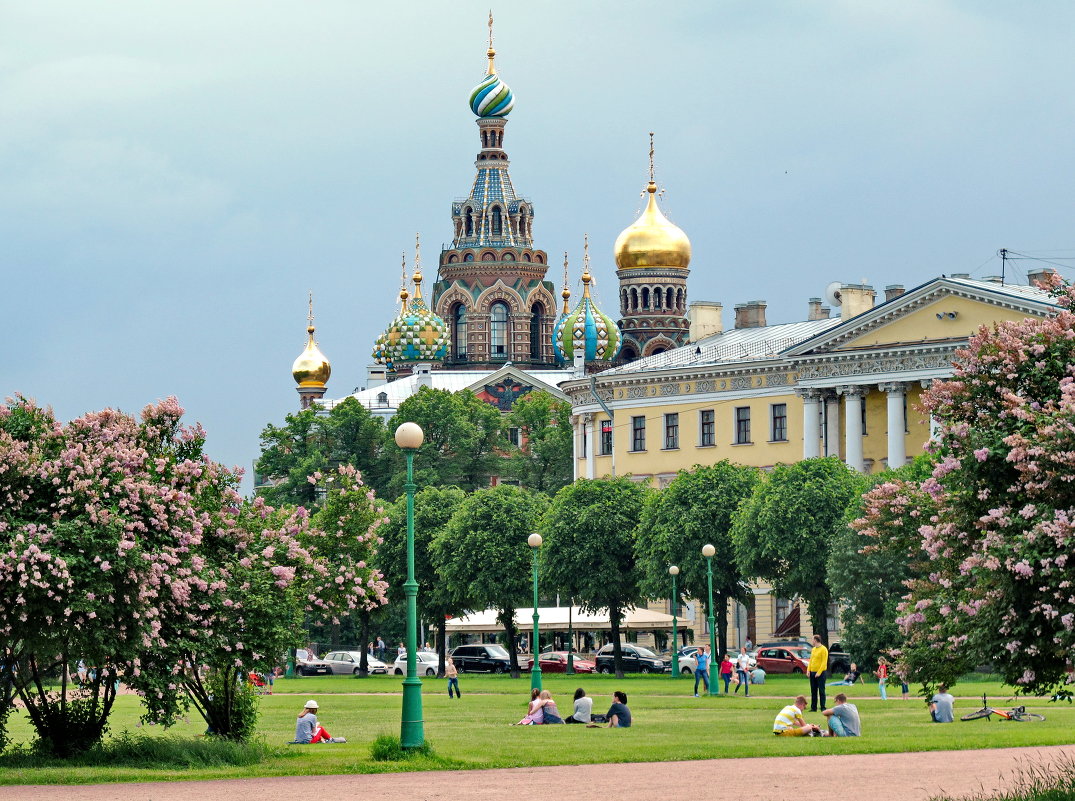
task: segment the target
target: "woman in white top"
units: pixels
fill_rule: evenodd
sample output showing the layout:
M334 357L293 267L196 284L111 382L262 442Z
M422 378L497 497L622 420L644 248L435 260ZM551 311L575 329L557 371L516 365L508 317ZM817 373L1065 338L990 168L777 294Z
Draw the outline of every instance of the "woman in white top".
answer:
M592 698L586 696L584 689L580 687L575 691L574 698L574 709L573 714L564 721L569 724L581 723L589 725L591 721L591 714L593 701Z

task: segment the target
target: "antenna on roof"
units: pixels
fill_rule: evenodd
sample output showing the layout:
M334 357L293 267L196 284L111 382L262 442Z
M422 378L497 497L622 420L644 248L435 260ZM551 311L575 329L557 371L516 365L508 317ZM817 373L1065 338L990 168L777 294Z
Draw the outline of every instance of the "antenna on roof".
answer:
M1005 284L1006 263L1008 251L1005 247L998 250L998 255L1000 255L1002 262L1001 285Z

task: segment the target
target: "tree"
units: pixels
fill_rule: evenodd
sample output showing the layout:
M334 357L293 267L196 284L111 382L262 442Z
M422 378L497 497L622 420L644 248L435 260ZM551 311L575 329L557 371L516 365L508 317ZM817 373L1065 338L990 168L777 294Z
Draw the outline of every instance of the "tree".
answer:
M909 511L919 511L921 547L926 555L925 569L913 580L899 620L907 639L899 659L910 675L930 685L947 680L950 662L992 663L1007 682L1033 693L1052 690L1062 685L1075 643L1075 600L1071 586L1071 560L1075 529L1075 338L1075 290L1054 276L1049 283L1061 308L1054 316L983 327L957 355L953 380L933 383L923 402L939 424L934 443L938 463L931 478L920 484L935 511L923 520L923 509L909 504ZM899 514L898 499L874 498L878 513Z
M531 556L527 543L528 535L535 531L548 505L546 496L509 485L501 485L488 489L476 490L462 501L446 527L432 539L433 564L448 592L456 597L469 599L476 609L497 609L499 620L505 631L506 643L511 659L511 673L516 678L519 674L514 617L516 609L525 602L531 588Z
M806 459L791 465L778 465L755 488L736 513L732 531L738 565L744 577L765 579L771 582L776 593L784 597L801 597L806 603L816 632L826 643L828 607L833 598L825 576L832 540L845 524L849 504L865 489L865 479L834 457Z
M641 588L646 597L663 597L669 590L670 579L667 570L671 564L679 565L678 589L682 595L706 603L708 598L707 565L700 549L709 542L717 549L712 561L714 570L714 600L719 653L727 653L727 605L729 600L744 599L746 589L736 560L731 531L733 517L741 502L750 495L759 480L757 470L723 460L711 466L698 466L692 471L683 471L663 490L649 495L642 515L636 547L638 562L642 575Z
M397 413L389 423L388 430L392 432L403 422L414 422L421 426L425 434L424 442L414 456L414 475L417 486L457 486L466 491L488 487L491 476L499 473L503 461L499 453L506 443L502 431L502 419L498 410L466 389L455 393L423 387L419 391L402 402ZM394 478L389 483L390 493L396 498L401 491L404 478L403 455L398 449L390 450Z
M465 497L465 493L457 487L425 487L416 494L414 503L415 576L419 585L418 604L420 615L436 621L438 626L437 647L442 668L445 662L446 640L446 615L457 614L470 608L463 585L451 586L439 575L433 563L432 544L435 538L444 531ZM377 562L389 583L388 597L391 602L403 604L406 596L402 588L407 576L406 531L406 498L400 498L388 511L389 522L384 528L384 543L378 553Z
M608 610L614 651L614 665L617 677L622 677L620 638L620 619L626 609L644 601L644 596L639 585L641 575L635 560L636 529L648 491L644 486L625 477L609 479L580 480L560 490L554 498L542 527L544 538L540 556L542 574L552 587L574 599L586 611Z
M519 429L522 435L521 444L513 448L506 467L506 474L519 481L522 486L552 495L573 480L573 432L570 420L571 411L569 403L558 400L547 392L534 391L516 400L507 418L507 425Z
M904 467L882 473L872 479L874 486L861 500L853 504L849 513L851 524L839 530L832 543L828 566L828 580L834 598L841 603L842 641L844 650L856 656L856 661L862 670L873 670L880 655L892 655L904 642L897 622L898 607L907 591L907 583L922 571L925 558L917 528L932 515L930 497L920 489L920 482L929 476L933 466L931 456L923 454Z
M330 473L337 465L350 464L360 471L365 485L383 495L390 465L384 457L386 434L383 422L353 398L347 398L326 413L315 407L285 416L284 426L267 425L260 434L261 452L254 469L270 482L257 492L271 505L278 506L285 504L302 505L311 510L321 502L325 488L307 480L314 473Z

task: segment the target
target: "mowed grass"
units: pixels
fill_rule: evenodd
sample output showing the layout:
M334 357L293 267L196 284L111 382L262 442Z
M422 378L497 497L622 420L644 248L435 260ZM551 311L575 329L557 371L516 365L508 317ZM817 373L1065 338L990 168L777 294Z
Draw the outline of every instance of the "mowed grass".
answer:
M899 700L899 686L886 703L878 698L876 685L829 689L830 697L843 689L859 707L864 726L862 738L776 738L770 733L774 715L794 694L809 692L803 677L774 677L748 700L737 695L693 698L693 681L668 677L544 676L544 686L554 694L564 715L570 711L573 689L582 685L595 700L594 711L605 712L615 689L627 691L635 722L632 729L614 730L567 726L511 727L525 713L530 678L464 676L460 677L464 698L450 701L444 680L423 679L425 734L435 749L436 757L386 763L372 761L368 746L380 734L399 735L401 677L319 677L277 682L274 695L261 697L260 734L271 748L268 758L253 765L170 768L115 765L74 766L55 763L26 768L0 758L0 784L83 783L387 772L404 770L459 769L816 754L893 752L1068 744L1075 729L1075 707L1034 699L1014 700L1048 716L1044 723L980 721L933 725L921 699ZM332 734L348 738L346 745L285 746L293 736L295 716L309 697L321 703L320 720ZM137 731L151 737L194 737L205 729L197 718L163 733L158 727L136 728L141 705L135 696L121 696L112 719L112 732ZM957 686L957 714L979 708L981 699L962 698L988 692L993 705L1006 705L1013 692L995 682L973 681ZM33 734L22 716L11 719L14 740L28 742ZM807 720L822 723L822 715L806 713Z

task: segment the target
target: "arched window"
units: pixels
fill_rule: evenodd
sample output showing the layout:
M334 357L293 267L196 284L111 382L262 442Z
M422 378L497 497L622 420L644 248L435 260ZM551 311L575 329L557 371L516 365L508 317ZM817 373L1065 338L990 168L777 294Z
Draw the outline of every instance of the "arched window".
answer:
M674 309L674 292L673 288L669 287L666 290L666 309Z
M530 253L525 253L524 252L523 257L524 262L528 262L528 263L532 261L532 257Z
M658 287L653 289L653 308L659 310L662 306L662 300L663 294L662 290Z
M530 356L532 360L538 361L542 359L542 352L543 338L542 333L545 314L545 307L540 303L534 303L531 309L530 332Z
M473 236L474 230L474 225L472 212L470 208L465 209L465 236Z
M621 313L626 314L629 310L629 293L627 289L621 289Z
M641 294L641 309L650 309L650 291L648 287L643 287Z
M637 311L639 307L638 296L638 292L636 288L632 287L630 291L631 299L631 308L633 311Z
M455 358L459 360L465 360L467 356L467 333L466 308L462 303L458 303L453 308L451 317L452 325L452 341L454 350Z
M496 254L490 251L482 253L482 262L491 262L496 261Z
M499 207L494 207L492 214L492 233L494 236L498 236L502 235L502 214Z
M638 358L637 352L631 347L624 347L621 353L621 357L624 362L632 362Z
M506 252L502 255L501 260L505 262L510 262L515 261L515 257L514 253Z
M540 264L544 263L544 257L540 254L535 254L534 259L535 262Z
M474 260L474 254L471 252L469 252L464 255L464 262L473 262Z
M457 263L458 261L458 255L456 254L451 254L448 258L448 263Z
M378 405L384 407L388 405L388 395L384 392L380 392L377 396L377 401Z
M498 301L492 305L490 316L491 358L495 360L503 360L507 358L507 342L509 309L505 303Z

